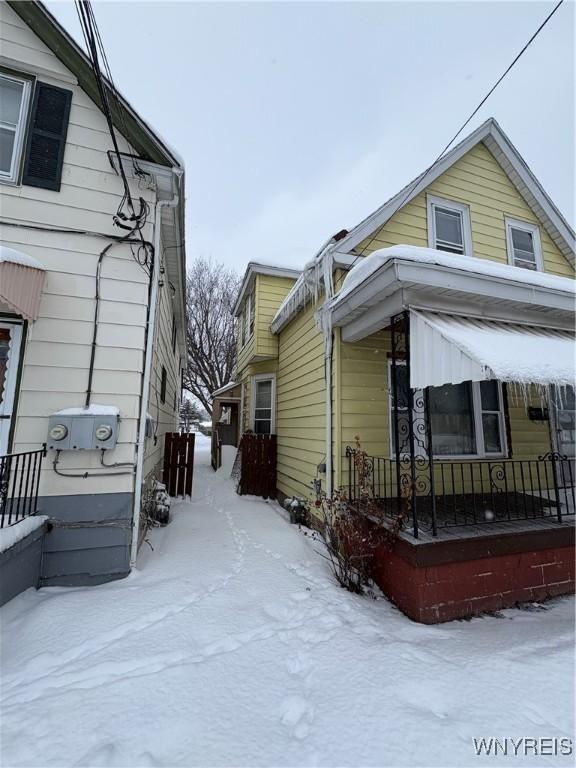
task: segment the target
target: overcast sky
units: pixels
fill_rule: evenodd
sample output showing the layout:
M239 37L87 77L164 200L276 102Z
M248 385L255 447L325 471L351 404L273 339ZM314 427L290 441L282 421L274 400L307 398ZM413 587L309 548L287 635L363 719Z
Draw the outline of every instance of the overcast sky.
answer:
M555 2L462 2L288 3L94 2L93 6L116 84L131 103L184 157L187 177L187 260L207 254L242 271L249 260L267 259L299 267L336 231L353 226L429 165L554 6ZM574 221L574 4L566 1L465 132L494 115L570 223ZM48 2L50 9L78 41L81 37L73 2Z

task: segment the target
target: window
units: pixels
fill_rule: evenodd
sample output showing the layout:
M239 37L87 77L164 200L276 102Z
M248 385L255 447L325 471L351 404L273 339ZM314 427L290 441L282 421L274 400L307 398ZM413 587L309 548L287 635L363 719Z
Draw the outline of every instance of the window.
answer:
M166 399L167 375L166 367L162 366L161 373L160 399L161 403L165 403Z
M498 381L468 382L429 388L430 422L432 437L433 455L440 458L449 457L478 457L501 456L505 453L505 427L501 386ZM408 391L407 367L401 361L397 364L398 434L402 452L409 452ZM413 401L415 453L422 456L427 454L427 441L417 426L422 423L424 400L422 391L415 391ZM391 456L395 457L394 396L390 366L389 371L390 393L390 434Z
M241 347L245 346L252 336L254 332L255 318L255 293L253 290L246 298L244 302L242 315L239 316L240 333L241 339Z
M172 348L174 354L176 352L177 330L177 329L175 317L173 314L172 323Z
M18 178L26 128L27 117L31 86L31 81L27 79L9 75L3 72L0 75L0 177L1 181L16 182Z
M504 451L504 421L502 403L501 387L498 381L467 382L439 387L430 387L429 392L431 433L434 455L441 457L502 455Z
M428 196L427 200L428 210L428 235L429 247L456 254L472 255L472 243L469 211L468 206L439 198Z
M538 226L508 218L506 218L506 230L508 257L508 261L511 265L527 269L541 271L543 268L541 246Z
M275 430L275 379L266 375L253 377L253 399L253 429L256 434L272 434Z

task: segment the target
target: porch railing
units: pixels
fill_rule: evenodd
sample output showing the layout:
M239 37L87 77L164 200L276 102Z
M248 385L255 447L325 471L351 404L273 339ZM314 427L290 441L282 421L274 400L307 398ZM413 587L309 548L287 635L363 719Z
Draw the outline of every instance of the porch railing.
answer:
M417 537L420 529L436 535L439 529L471 525L487 525L497 522L550 518L562 522L565 515L574 515L576 506L575 479L573 462L563 455L550 453L533 460L444 461L435 459L432 466L426 458L417 457L411 466L409 458L404 466L393 459L371 456L349 447L346 452L348 464L348 497L354 505L368 507L387 518L394 519L403 516L406 527Z
M38 494L42 461L47 452L44 445L41 449L34 451L10 454L0 457L0 528L4 528L18 521L27 516L35 514L38 508Z

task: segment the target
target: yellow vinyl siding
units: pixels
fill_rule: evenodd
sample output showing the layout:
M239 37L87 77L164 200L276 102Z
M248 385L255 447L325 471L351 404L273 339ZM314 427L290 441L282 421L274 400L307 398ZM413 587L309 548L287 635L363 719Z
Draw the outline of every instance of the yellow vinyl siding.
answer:
M277 310L294 283L294 279L274 277L267 275L256 275L256 316L255 320L256 342L255 354L259 357L278 357L278 338L270 333L270 325Z
M309 498L311 493L311 482L318 476L317 465L325 461L325 433L326 421L324 351L324 340L314 321L315 306L310 305L288 324L279 334L279 355L277 384L278 488L284 495Z
M371 236L358 246L357 251L366 255L379 248L405 243L420 246L428 246L426 194L432 195L468 205L470 210L473 250L475 256L507 264L505 217L515 218L539 226L544 268L547 272L563 276L574 276L574 270L552 240L547 232L484 144L479 143L382 226L373 240Z

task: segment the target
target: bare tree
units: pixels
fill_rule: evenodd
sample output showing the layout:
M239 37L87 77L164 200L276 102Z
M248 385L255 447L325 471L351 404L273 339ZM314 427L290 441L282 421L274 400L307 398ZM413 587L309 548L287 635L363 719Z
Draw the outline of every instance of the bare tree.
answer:
M241 280L235 271L211 260L200 257L194 261L187 274L187 364L184 376L184 386L206 409L209 415L213 412L210 394L230 381L235 361L236 348L235 343L234 320L232 311Z

